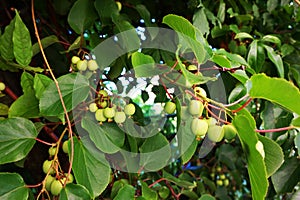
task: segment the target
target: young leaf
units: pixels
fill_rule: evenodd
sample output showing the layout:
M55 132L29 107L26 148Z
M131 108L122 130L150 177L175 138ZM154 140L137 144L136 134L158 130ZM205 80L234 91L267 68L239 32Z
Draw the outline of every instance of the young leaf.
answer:
M253 37L249 34L245 32L239 32L241 33L237 33L234 38L235 39L253 39Z
M13 44L13 39L12 41L13 35L13 33L15 25L15 20L17 18L15 18L13 19L12 19L9 25L5 27L5 30L3 35L1 35L0 40L0 51L1 57L8 61L10 61L14 59Z
M0 152L2 156L0 158L0 164L3 164L17 161L23 159L29 152L32 148L36 141L35 139L38 134L34 125L32 122L24 118L7 118L9 119L0 120Z
M7 173L1 172L0 175L0 199L6 200L13 199L23 200L27 200L29 196L29 188L27 188L23 179L19 174L15 173Z
M275 43L279 48L281 45L281 41L278 37L271 35L266 35L260 40L264 42L268 42Z
M51 36L48 36L42 39L41 40L42 45L43 49L44 49L53 44L59 42L58 38L54 35L49 35ZM40 48L38 43L34 43L36 44L33 44L32 49L33 55L31 56L34 56L40 52Z
M115 153L119 151L121 146L123 146L123 145L125 138L125 134L115 125L111 125L105 124L104 126L100 126L100 125L87 118L83 118L81 124L84 129L88 132L89 132L89 136L94 143L98 149L105 153Z
M255 40L250 44L250 48L247 56L247 60L249 64L257 73L260 72L261 69L265 61L265 53L261 45L259 45L257 40Z
M77 183L84 186L89 191L90 195L93 199L100 195L104 191L107 186L109 182L110 174L110 169L109 165L105 161L104 155L97 152L86 149L82 142L75 138L74 139L74 158L73 165L72 169Z
M168 162L171 155L171 151L169 143L165 136L160 133L146 139L144 143L140 146L140 149L139 149L141 153L140 158L140 165L144 167L145 170L150 171L156 171L166 166Z
M7 115L8 115L8 112L9 108L6 104L0 103L0 116Z
M246 155L248 167L248 172L249 174L252 193L252 199L257 200L264 199L267 193L268 186L267 173L265 164L263 158L256 148L256 145L258 141L257 135L255 131L255 122L253 118L248 115L244 115L240 114L235 117L233 121L233 125L235 126L238 132L238 135L241 141L242 147Z
M32 49L32 45L31 41L30 34L27 28L20 17L18 13L18 11L16 11L15 30L14 28L13 35L13 39L12 37L13 43L13 49L16 60L19 64L23 66L27 66L30 64L33 54Z
M78 34L84 33L83 32L83 31L91 27L98 16L96 11L94 8L94 4L92 0L79 0L75 2L70 11L68 17L68 22L71 28Z
M148 200L158 200L158 196L157 192L148 187L147 183L143 182L141 182L142 190L142 197L143 197Z
M45 90L53 81L49 77L42 74L35 74L34 79L34 81L33 86L35 91L35 95L37 99L40 99L42 95Z
M85 187L79 184L75 184L72 183L68 184L67 184L65 188L64 187L60 194L59 200L67 200L71 199L75 200L86 199L91 199L89 192Z
M268 100L274 103L276 103L293 112L297 113L299 116L300 112L300 108L299 106L300 94L299 89L296 87L290 82L284 79L280 78L274 78L268 77L264 74L256 74L251 77L251 88L249 93L252 98L260 98Z
M220 66L227 68L231 68L231 63L224 55L214 54L213 54L212 58L210 60L214 62Z
M118 193L113 200L125 200L123 199L129 200L133 200L135 199L134 194L135 196L135 188L133 186L129 185L126 185L118 191Z
M89 83L88 79L79 73L73 73L67 74L62 76L57 79L67 111L71 110L86 99L88 95L89 89ZM43 93L40 98L40 104L39 104L41 115L48 116L56 116L63 113L63 109L56 86L53 81L46 89Z
M101 22L105 25L111 23L111 17L113 14L117 14L119 13L118 8L114 0L96 0L94 4L99 16L100 16Z
M279 168L282 164L284 160L284 156L281 148L277 143L270 139L266 137L262 136L258 134L258 138L260 142L261 141L264 147L265 157L264 159L266 167L268 177L272 176Z
M215 200L215 197L214 197L209 194L203 194L205 195L200 195L202 196L198 199L201 200Z
M282 59L280 55L276 54L273 48L269 46L265 45L262 46L266 49L268 57L275 65L277 69L279 75L282 79L284 76L284 68Z
M200 9L196 12L194 13L193 18L193 25L198 28L201 32L202 34L207 36L209 35L209 31L210 29L209 25L205 12L205 8L202 8Z

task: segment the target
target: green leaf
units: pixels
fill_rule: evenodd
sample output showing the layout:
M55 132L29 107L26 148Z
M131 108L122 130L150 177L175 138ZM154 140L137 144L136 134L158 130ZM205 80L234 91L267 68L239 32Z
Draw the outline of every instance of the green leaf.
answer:
M206 53L207 53L202 43L198 42L196 37L196 33L199 34L199 33L195 27L186 19L180 16L175 15L173 14L169 14L163 18L163 23L168 25L178 33L179 33L179 37L182 41L181 45L185 44L189 46L182 46L185 48L189 48L193 51L198 62L198 63L202 63L204 62L206 57Z
M231 64L229 60L223 55L213 54L212 59L211 57L211 61L215 62L217 64L220 66L227 68L231 68Z
M49 77L42 74L35 74L34 78L34 82L33 86L35 91L35 95L37 99L40 99L43 93L46 89L53 81Z
M113 124L106 124L102 126L97 123L94 122L87 118L83 118L81 124L84 129L88 132L89 132L89 136L94 143L98 149L105 153L114 153L118 152L123 145L124 144L125 136L124 132L120 129L119 129L117 125Z
M197 200L215 200L215 197L214 197L209 194L203 194L205 195L201 195L201 197Z
M280 47L281 45L281 41L278 37L271 35L266 35L260 40L264 42L269 42L274 43Z
M160 133L146 139L144 143L140 146L140 162L141 166L143 166L145 170L151 171L155 171L159 170L167 165L168 161L171 156L171 151L170 146L168 141L164 135Z
M193 18L193 25L199 29L203 35L204 35L208 36L210 29L209 25L205 12L205 8L200 8L199 10L194 13Z
M73 73L67 74L62 76L57 79L67 111L70 111L87 98L89 90L89 83L88 79L79 73ZM40 103L39 105L41 114L45 116L56 116L63 113L63 109L55 83L53 82L45 90L40 98Z
M28 66L30 63L33 55L32 50L32 45L31 41L30 34L27 28L20 17L18 13L18 11L16 11L16 15L15 26L13 33L13 39L12 37L13 43L13 49L16 60L20 65L24 66Z
M276 54L276 53L272 47L265 45L262 46L266 49L268 57L275 65L277 69L279 75L282 79L284 76L284 68L282 59L280 55Z
M294 126L299 127L300 127L300 117L297 117L297 118L293 120L291 124Z
M104 155L98 152L89 150L84 146L82 142L77 140L77 138L73 138L74 140L74 158L73 165L72 169L77 183L84 186L89 192L92 198L93 199L100 195L105 189L109 183L110 175L110 168L104 157Z
M8 115L9 108L6 104L0 103L0 116L3 115L1 116L5 115Z
M71 28L78 34L84 33L83 32L83 31L91 27L98 16L96 11L94 8L94 2L91 0L77 0L73 5L68 15L68 22Z
M27 188L22 177L19 174L15 173L2 173L4 172L0 173L0 199L5 200L17 199L20 200L27 200L29 195L29 188Z
M117 14L119 13L118 8L114 0L96 0L94 4L97 11L100 17L101 21L104 25L111 23L111 17L113 14Z
M75 184L72 183L68 184L67 184L65 188L61 191L59 198L59 200L70 200L70 199L74 200L91 199L89 192L85 187L79 184Z
M41 40L42 45L43 49L44 49L55 43L58 43L59 42L58 38L54 35L49 35L51 36L48 36L42 39ZM34 56L40 52L40 48L38 43L34 43L36 44L32 45L32 53L33 55L31 56Z
M73 50L80 48L82 44L82 37L80 36L78 36L74 41L65 52L66 53L68 53Z
M175 184L179 186L180 187L182 187L188 189L192 189L196 187L195 183L193 183L189 181L182 180L170 174L164 170L163 171L163 176L166 180Z
M249 64L257 73L260 72L261 69L265 61L265 54L263 48L259 45L257 40L255 40L250 44L250 48L247 56L247 60Z
M14 20L11 20L10 24L5 27L5 30L3 35L1 35L0 40L0 53L2 57L3 58L8 61L10 61L14 59L13 44L13 39L12 41L13 36L13 32L15 27L15 20L16 18L12 19Z
M153 25L151 22L151 18L150 13L146 6L142 4L139 4L135 6L135 8L141 17L145 22L145 25L148 27L154 26ZM153 35L151 35L153 39L154 38Z
M142 197L148 200L158 200L158 196L157 192L148 187L148 186L145 182L141 182L142 192Z
M287 158L283 164L279 169L271 178L274 187L276 192L279 193L288 193L293 191L295 186L299 183L300 177L300 166L299 161L300 160L295 157L290 157L292 158Z
M1 155L0 160L0 164L8 163L17 161L22 159L26 157L26 156L32 148L35 143L35 139L38 134L34 125L32 122L24 118L7 118L9 119L0 120L0 151Z
M298 105L299 105L300 95L299 89L296 87L290 82L284 79L280 78L274 78L268 77L264 74L256 74L251 77L251 85L252 85L249 93L252 98L260 98L268 100L272 102L272 103L276 103L291 111L297 113L299 116L300 112L300 108ZM284 99L283 97L284 94Z
M252 39L253 41L253 37L249 34L245 32L239 32L241 33L237 33L234 38L235 39Z
M118 193L113 200L125 200L123 199L129 200L133 200L135 199L134 194L135 196L135 188L133 186L129 185L123 185L125 186L121 188L118 192Z
M265 156L264 160L267 172L267 177L269 177L273 175L279 168L283 163L284 159L284 156L281 148L277 143L270 139L259 134L258 133L258 138L263 144L264 148Z
M298 155L300 155L300 134L297 134L295 137L294 141L295 145L295 146L298 150Z
M255 131L255 122L253 118L246 115L239 114L233 119L233 124L236 128L238 132L238 135L241 141L242 147L246 156L248 167L248 171L250 179L251 188L252 194L252 198L255 200L259 200L264 199L267 193L268 186L267 173L264 161L261 155L256 148L256 145L258 141L257 135Z

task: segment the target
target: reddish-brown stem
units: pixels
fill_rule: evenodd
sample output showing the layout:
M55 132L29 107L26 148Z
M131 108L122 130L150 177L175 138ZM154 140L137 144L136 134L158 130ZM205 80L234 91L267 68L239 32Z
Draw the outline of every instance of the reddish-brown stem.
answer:
M168 181L166 181L166 184L167 186L170 190L172 194L175 198L177 200L179 200L180 194L181 193L177 194L176 194L174 190L171 185L170 185Z
M18 97L10 88L6 86L4 91L6 91L4 92L14 100L18 99Z
M163 87L166 92L166 93L170 99L173 99L172 95L168 92L168 90L166 86L162 80L161 78L160 81Z
M52 146L52 143L49 143L38 138L35 138L35 140L42 143L47 145Z
M274 129L260 130L256 130L256 132L263 133L277 132L289 130L296 128L293 126L289 126L287 127L278 128Z
M235 110L232 110L232 113L236 113L240 111L248 105L252 100L252 98L249 98L246 102L245 104L244 104L239 108Z
M158 183L162 181L163 181L167 180L165 178L161 178L157 180L148 186L150 188L157 184Z
M38 187L42 185L42 183L39 183L35 185L26 185L26 188L34 188Z

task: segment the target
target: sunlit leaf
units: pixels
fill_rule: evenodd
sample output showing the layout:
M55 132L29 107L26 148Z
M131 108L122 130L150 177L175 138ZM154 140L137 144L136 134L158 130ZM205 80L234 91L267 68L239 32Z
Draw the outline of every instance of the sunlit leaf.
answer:
M6 173L2 172L1 174L0 172L0 199L5 200L17 199L20 200L27 200L29 195L29 188L27 188L22 177L19 174L15 173Z

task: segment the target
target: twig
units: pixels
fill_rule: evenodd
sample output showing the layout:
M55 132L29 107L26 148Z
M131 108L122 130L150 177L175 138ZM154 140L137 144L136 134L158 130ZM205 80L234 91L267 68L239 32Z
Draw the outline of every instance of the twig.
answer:
M69 161L70 165L68 171L68 177L71 172L74 154L74 144L72 136L73 136L72 127L68 114L64 101L62 95L58 82L49 64L46 56L42 46L41 39L40 39L37 26L36 21L34 10L34 0L32 0L31 3L31 7L32 17L35 33L43 58L51 76L55 83L59 96L64 112L68 126L69 132L69 137L71 141L71 150L70 159ZM67 180L66 180L64 184L65 185Z
M300 1L298 0L294 0L295 2L295 4L296 2L299 7L300 5Z
M278 128L274 129L262 130L256 130L256 132L260 133L264 133L277 132L289 130L296 128L293 126L289 126L287 127Z

